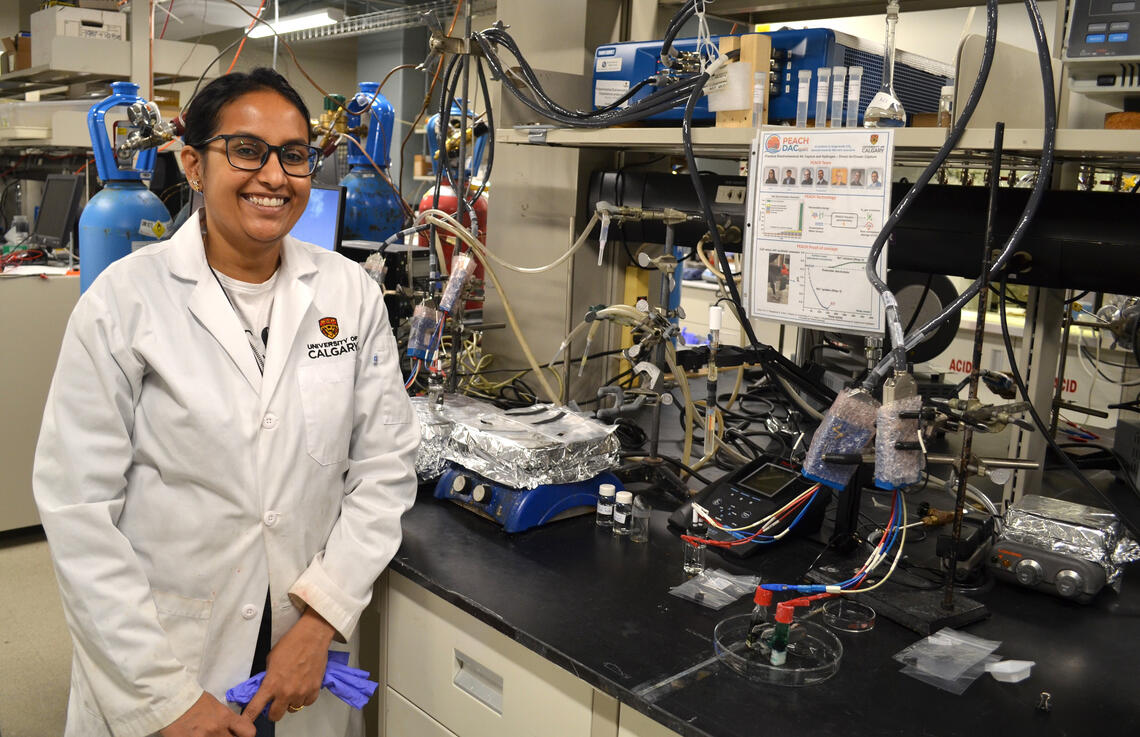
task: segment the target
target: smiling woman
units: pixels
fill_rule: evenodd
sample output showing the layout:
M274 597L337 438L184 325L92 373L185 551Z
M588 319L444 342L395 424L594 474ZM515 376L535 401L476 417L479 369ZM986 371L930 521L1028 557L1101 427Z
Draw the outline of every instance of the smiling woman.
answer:
M260 69L221 77L203 89L187 110L183 162L190 185L204 194L205 205L168 240L142 248L105 269L82 296L68 324L37 447L33 489L52 554L75 653L65 737L160 734L164 737L353 737L348 705L320 692L330 649L357 650L356 625L371 596L373 583L401 543L400 517L415 497L414 457L421 436L397 366L397 351L378 285L345 257L288 235L305 209L320 152L309 145L308 113L296 92L274 70ZM240 714L225 704L227 690L264 671L259 688Z
M202 192L205 201L203 229L207 260L216 271L243 282L264 283L277 269L282 241L304 211L310 191L310 177L318 162L319 152L308 144L308 111L296 92L275 71L259 69L249 74L228 75L213 82L191 104L187 113L186 145L181 156L190 185Z

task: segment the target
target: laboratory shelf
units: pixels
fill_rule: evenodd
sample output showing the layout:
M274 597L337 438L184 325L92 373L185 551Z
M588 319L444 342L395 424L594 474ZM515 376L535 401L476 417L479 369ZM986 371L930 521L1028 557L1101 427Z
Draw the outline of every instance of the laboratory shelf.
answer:
M0 76L0 97L14 97L29 93L81 84L90 85L129 79L131 64L131 44L126 41L65 37L57 37L52 40L51 62ZM156 85L196 80L197 75L185 71L204 69L217 54L217 48L210 45L155 39L153 49L154 81Z
M680 153L683 149L680 127L624 127L596 130L535 127L498 128L496 140L501 143L543 145L585 148L603 148ZM1057 132L1056 155L1059 160L1116 163L1140 162L1140 132L1127 130L1063 129ZM694 151L701 156L734 158L747 155L755 132L749 128L694 128L693 133ZM946 140L947 128L904 128L895 131L896 158L907 160L931 156ZM973 128L966 131L953 153L956 161L970 160L987 161L986 153L993 150L993 128ZM1004 149L1007 155L1031 159L1039 156L1043 134L1041 129L1006 129L1004 137ZM788 127L768 126L765 131L788 132Z

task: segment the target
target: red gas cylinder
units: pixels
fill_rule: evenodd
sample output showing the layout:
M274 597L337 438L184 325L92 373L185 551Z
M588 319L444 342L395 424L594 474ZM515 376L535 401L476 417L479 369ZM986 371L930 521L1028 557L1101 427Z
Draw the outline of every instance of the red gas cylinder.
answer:
M450 185L445 183L440 186L438 205L434 204L435 188L429 189L419 204L419 212L435 208L450 214L457 212L458 203L455 191ZM471 205L476 217L478 229L478 240L485 245L487 228L487 199L485 194L481 194ZM452 255L457 245L457 238L443 231L439 231L440 238L448 272L450 271ZM477 258L473 276L481 281L485 278L483 262ZM419 245L425 247L430 245L428 238L430 231L426 230L419 234ZM482 309L482 301L468 300L465 305L467 310ZM471 222L470 214L466 208L460 222L466 227L470 228ZM470 190L472 195L477 188L471 185Z

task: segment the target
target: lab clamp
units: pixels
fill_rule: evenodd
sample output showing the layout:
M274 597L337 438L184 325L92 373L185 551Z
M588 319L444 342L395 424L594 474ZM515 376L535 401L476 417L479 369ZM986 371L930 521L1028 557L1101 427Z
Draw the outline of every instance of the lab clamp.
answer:
M90 199L80 218L79 227L80 257L80 289L84 292L107 266L149 242L160 240L169 233L171 225L169 214L159 197L148 189L143 180L153 173L156 157L156 147L175 138L175 127L162 119L156 104L139 96L137 83L116 82L111 84L112 94L92 107L87 118L97 172L105 187ZM113 123L116 137L123 135L121 142L113 144L106 123L106 114L117 107L126 107L128 120Z

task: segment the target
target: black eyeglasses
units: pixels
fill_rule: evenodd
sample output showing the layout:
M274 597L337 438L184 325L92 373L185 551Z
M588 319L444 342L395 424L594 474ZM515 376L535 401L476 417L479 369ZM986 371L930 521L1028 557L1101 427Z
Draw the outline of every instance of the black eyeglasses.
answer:
M220 134L194 145L194 148L203 148L213 142L220 140L225 142L225 152L229 164L235 168L247 171L258 171L265 165L271 152L275 152L284 172L288 175L296 177L307 177L313 174L320 160L320 149L304 144L290 143L279 146L272 146L260 138L244 134Z

